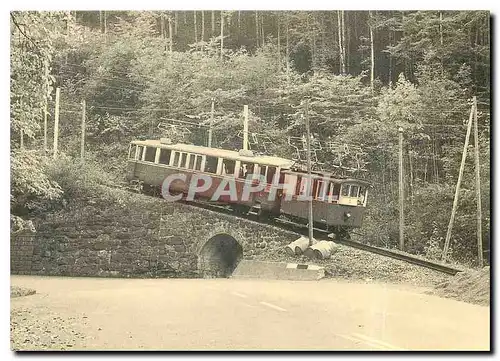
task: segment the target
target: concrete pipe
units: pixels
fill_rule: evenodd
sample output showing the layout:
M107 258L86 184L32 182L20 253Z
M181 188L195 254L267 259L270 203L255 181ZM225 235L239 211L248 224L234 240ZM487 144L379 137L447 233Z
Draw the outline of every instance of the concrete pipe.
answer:
M309 245L309 241L308 238L304 237L300 237L300 238L287 245L285 249L287 254L290 255L300 255L306 250Z

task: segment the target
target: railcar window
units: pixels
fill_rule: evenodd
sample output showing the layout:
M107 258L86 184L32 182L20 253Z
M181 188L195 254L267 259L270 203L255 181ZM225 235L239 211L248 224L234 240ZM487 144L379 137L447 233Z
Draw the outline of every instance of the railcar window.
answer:
M240 167L239 174L239 178L244 178L245 180L248 174L252 174L254 173L255 165L254 163L244 163L242 162Z
M171 151L170 149L160 149L160 153L159 162L160 164L164 164L168 165L170 161Z
M321 200L325 200L326 190L327 190L328 182L326 182L323 180L318 180L317 183L315 193L315 199Z
M297 185L298 187L298 194L306 195L307 196L311 195L311 190L308 184L309 184L309 180L308 176L303 176L299 178L300 180Z
M144 147L142 146L138 146L138 155L137 159L140 160L142 160L142 158Z
M225 175L234 175L235 167L235 163L237 163L233 160L225 159L223 161L223 169L222 174Z
M359 191L358 204L358 205L362 205L364 204L366 189L364 187L360 187Z
M267 183L270 184L272 183L274 175L275 175L276 169L275 167L268 167L267 178Z
M348 189L350 189L350 185L346 184L343 184L341 188L341 195L344 197L348 197L349 195L350 190Z
M129 157L130 159L134 159L135 158L136 148L137 146L135 144L131 144L129 151Z
M265 177L266 175L267 170L267 166L261 165L260 168L260 175Z
M205 168L205 172L214 174L217 172L218 158L216 157L207 156L206 159Z
M179 166L180 167L186 168L187 153L181 153L181 160Z
M196 156L197 155L191 154L189 158L189 164L188 169L194 169Z
M359 187L354 185L351 185L350 193L350 197L358 197L358 193Z
M197 155L196 157L196 161L195 170L201 170L202 161L202 157L201 155Z
M156 153L156 148L154 147L146 147L145 159L143 160L150 162L154 162Z
M330 201L338 201L340 193L341 185L337 183L331 183L330 185L330 189L329 193Z
M178 167L179 160L180 156L180 153L178 152L174 152L174 155L173 166Z

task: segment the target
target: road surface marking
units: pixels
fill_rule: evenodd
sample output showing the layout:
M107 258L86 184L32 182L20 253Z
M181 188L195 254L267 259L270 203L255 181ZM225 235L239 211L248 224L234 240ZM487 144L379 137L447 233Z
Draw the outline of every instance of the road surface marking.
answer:
M275 309L282 312L286 312L287 310L278 306L274 305L273 304L262 301L260 302L263 306L264 305L268 307Z
M243 298L247 298L247 296L243 294L239 293L235 291L231 292L231 294L232 294L239 297Z
M380 345L374 344L361 339L352 337L347 335L337 335L339 336L346 339L351 341L355 343L356 344L362 343L372 347L375 348L382 350L385 348Z
M356 333L353 333L353 336L357 337L368 342L380 345L381 346L389 349L398 350L405 350L404 348L393 345L376 339L368 336Z
M242 305L252 308L256 308L256 306L250 304L244 303L242 303Z

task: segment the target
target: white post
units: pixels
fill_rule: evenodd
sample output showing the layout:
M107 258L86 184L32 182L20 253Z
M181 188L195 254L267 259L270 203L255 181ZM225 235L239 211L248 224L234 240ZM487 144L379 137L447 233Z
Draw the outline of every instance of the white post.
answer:
M306 135L307 157L308 186L307 194L310 198L308 204L308 226L309 246L313 245L313 194L312 193L313 187L311 169L311 154L310 150L311 146L310 137L310 126L308 112L309 102L310 101L306 100L305 105L305 115Z

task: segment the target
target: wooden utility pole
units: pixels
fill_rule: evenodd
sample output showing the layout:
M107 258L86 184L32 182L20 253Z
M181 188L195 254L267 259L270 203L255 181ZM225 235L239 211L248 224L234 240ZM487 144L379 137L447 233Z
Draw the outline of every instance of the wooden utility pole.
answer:
M399 232L400 250L404 251L404 193L403 160L403 128L399 126L398 132L399 130Z
M473 119L474 110L474 106L472 106L470 113L465 141L463 151L460 169L456 187L453 205L449 224L446 236L445 241L442 257L443 262L446 262L448 254L450 239L457 207L458 205L459 194L465 163L467 153L467 149L469 142Z
M309 104L309 100L306 100L305 105L305 114L306 136L307 158L308 185L307 194L309 198L308 203L308 226L309 246L313 246L313 214L312 191L313 187L312 185L311 162L311 156L310 147L311 149L310 140L310 128L308 110Z
M481 201L480 178L480 168L479 149L478 130L477 107L477 99L475 95L473 99L474 103L474 141L475 163L475 179L477 207L477 239L478 255L479 267L483 268L484 264L483 256L482 237L482 216Z
M248 105L244 105L244 121L243 140L243 148L244 150L248 150L248 120L249 116Z
M374 60L374 43L373 28L373 24L370 23L369 27L370 31L370 35L371 53L371 63L370 80L371 88L373 92L374 86L374 73L375 67ZM371 10L369 13L370 21L372 21L371 12Z
M60 89L58 86L56 89L55 103L54 122L54 130L53 151L53 158L55 159L57 158L58 146L59 125L59 109L60 93Z
M82 161L84 161L85 151L85 136L86 128L85 124L86 120L86 102L84 99L82 102L82 112L81 131L81 157Z
M208 133L208 147L212 147L213 126L214 114L214 100L212 97L211 108L211 116Z

